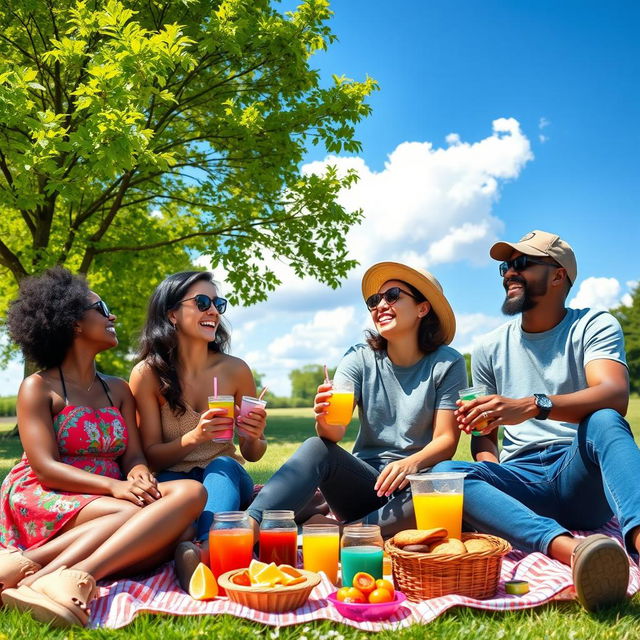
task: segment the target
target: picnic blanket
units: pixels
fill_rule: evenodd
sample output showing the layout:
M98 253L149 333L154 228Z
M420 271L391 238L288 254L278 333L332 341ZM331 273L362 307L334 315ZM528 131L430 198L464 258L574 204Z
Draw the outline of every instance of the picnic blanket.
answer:
M415 603L407 601L392 618L383 622L357 622L343 617L328 601L327 596L336 589L324 575L305 605L293 612L278 614L263 613L237 604L223 597L206 602L196 601L180 589L175 577L172 563L165 564L154 573L134 579L114 581L101 581L99 597L92 603L89 627L119 628L128 624L139 614L144 612L180 615L228 614L271 626L285 626L325 619L346 624L364 631L377 631L427 623L451 607L464 606L487 610L511 610L532 608L554 600L569 600L575 597L570 568L540 553L527 554L514 550L504 558L498 590L492 599L480 600L457 595L450 595ZM531 592L522 596L505 594L503 582L514 579L528 580ZM628 596L640 591L640 569L632 562ZM599 531L621 541L621 533L613 522ZM576 532L582 538L592 532Z

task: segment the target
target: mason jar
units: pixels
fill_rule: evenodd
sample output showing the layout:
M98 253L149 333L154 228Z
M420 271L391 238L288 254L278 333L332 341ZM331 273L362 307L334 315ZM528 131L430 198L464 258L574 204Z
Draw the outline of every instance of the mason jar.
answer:
M344 527L341 542L341 552L342 586L352 587L353 577L360 572L365 572L371 575L376 579L381 579L383 575L383 540L379 525L362 524L364 525L349 525Z
M297 563L297 540L298 530L294 518L294 512L290 510L265 510L260 527L259 538L259 560L266 563L274 562L276 565L287 564L295 567Z

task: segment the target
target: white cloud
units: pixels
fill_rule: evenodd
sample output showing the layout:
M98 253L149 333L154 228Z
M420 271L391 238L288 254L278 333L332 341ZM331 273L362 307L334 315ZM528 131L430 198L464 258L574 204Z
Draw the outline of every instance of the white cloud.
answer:
M545 117L540 117L538 125L539 129L541 130L551 125L551 121L549 120Z
M504 224L492 212L506 182L517 178L525 166L533 157L529 141L514 118L500 118L493 121L491 134L476 142L465 142L456 132L446 136L446 147L438 147L430 142L402 142L390 153L382 171L373 171L361 157L330 157L305 165L301 170L306 174L324 171L327 165L335 165L341 174L353 167L361 178L352 188L339 194L339 202L348 209L363 209L363 222L353 227L346 238L350 256L361 263L351 272L341 288L335 291L309 278L301 280L282 262L271 260L267 262L283 283L266 302L244 308L230 308L227 315L233 325L232 338L233 352L247 361L251 367L265 374L265 381L277 393L289 393L288 370L311 362L336 364L348 346L363 340L362 330L370 318L361 300L360 280L367 267L380 260L394 260L429 269L446 263L463 262L479 265L488 263L488 248L503 234ZM474 314L467 331L464 318L460 318L457 342L462 349L470 349L476 335L490 330L502 320ZM224 296L226 275L222 268L214 266L214 274Z
M621 297L621 286L619 282L616 278L598 277L590 277L581 282L579 290L569 304L570 308L590 308L600 310L607 310L619 306L622 302Z
M24 365L21 359L15 358L14 357L0 373L0 396L7 396L16 395L23 378Z

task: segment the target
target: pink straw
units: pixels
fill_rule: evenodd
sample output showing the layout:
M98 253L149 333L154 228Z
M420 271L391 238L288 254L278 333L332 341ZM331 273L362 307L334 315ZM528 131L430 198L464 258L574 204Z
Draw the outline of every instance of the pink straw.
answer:
M258 397L258 400L262 400L265 394L269 387L265 386Z
M214 397L218 398L218 389L217 376L214 376L213 387Z
M324 369L325 383L329 383L329 377L328 368L326 364L323 365Z

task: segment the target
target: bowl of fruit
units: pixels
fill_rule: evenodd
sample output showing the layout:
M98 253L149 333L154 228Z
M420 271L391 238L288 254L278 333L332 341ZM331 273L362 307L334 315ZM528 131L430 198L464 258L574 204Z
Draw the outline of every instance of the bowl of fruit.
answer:
M329 595L328 599L344 617L357 621L374 621L385 620L397 613L406 598L404 594L395 590L391 582L385 579L376 579L368 573L360 572L354 576L352 586L346 586Z
M221 575L218 582L231 600L245 606L261 611L272 613L278 613L295 610L306 602L315 586L320 583L321 577L316 573L295 568L289 565L266 564L253 559L248 569L230 571Z

